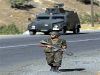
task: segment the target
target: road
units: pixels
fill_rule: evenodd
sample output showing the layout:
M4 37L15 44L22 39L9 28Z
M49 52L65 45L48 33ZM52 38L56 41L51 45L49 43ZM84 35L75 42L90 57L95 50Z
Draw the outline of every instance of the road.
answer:
M43 40L41 39L45 39L49 36L47 35L36 35L32 36L25 36L9 38L0 38L0 75L5 75L9 73L10 72L14 72L22 70L24 71L27 70L33 71L31 70L39 70L41 71L40 67L42 67L42 71L49 70L49 69L48 65L46 65L45 56L43 50L43 48L39 47L39 41ZM75 35L76 34L68 34L60 36L65 39L66 39L68 45L68 50L69 50L74 53L74 56L64 56L64 60L62 66L63 69L64 67L64 70L69 69L79 68L83 68L90 72L93 70L94 72L99 71L100 71L100 67L97 66L100 66L100 33L98 32L94 32L96 33L83 33ZM46 66L46 67L43 66L43 63ZM69 61L66 60L70 59L69 60ZM13 75L12 73L11 75ZM23 75L25 75L24 73ZM35 75L34 73L33 75ZM39 73L38 75L40 75ZM32 67L29 67L30 66Z

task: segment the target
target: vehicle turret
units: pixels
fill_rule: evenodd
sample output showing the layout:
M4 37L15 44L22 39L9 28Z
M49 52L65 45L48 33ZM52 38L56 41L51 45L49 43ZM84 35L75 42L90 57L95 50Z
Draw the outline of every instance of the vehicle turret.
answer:
M50 13L54 14L65 13L64 7L63 9L64 4L56 4L52 7L54 8L46 8L46 9L45 13L50 14Z

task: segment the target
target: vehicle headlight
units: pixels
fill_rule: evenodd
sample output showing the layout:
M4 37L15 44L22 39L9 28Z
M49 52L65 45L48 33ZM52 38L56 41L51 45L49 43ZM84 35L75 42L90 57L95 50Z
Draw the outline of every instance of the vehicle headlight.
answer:
M34 24L32 27L32 29L35 29L36 28Z
M58 25L54 25L53 30L59 30L59 26Z
M45 26L50 26L47 24L45 24Z

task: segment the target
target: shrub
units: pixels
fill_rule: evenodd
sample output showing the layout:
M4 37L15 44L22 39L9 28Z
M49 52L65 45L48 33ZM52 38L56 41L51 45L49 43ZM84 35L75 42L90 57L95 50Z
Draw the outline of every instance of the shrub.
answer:
M82 2L88 4L86 3L90 4L91 0L76 0Z
M33 1L31 0L10 0L11 6L13 8L17 8L21 9L21 8L25 7L28 2Z
M80 20L82 24L89 23L91 22L91 15L83 15L85 16L80 16ZM100 23L100 14L96 14L98 13L94 14L94 22L96 23Z
M19 34L20 32L18 28L17 28L15 24L9 24L11 25L6 26L8 25L4 25L0 27L0 34Z
M76 0L86 4L91 4L91 0ZM98 0L93 0L93 3L98 6L100 6L100 1Z
M94 22L99 23L100 23L100 14L95 14L94 18Z
M80 16L80 20L82 24L83 24L91 22L91 16L89 15L83 15L85 16Z

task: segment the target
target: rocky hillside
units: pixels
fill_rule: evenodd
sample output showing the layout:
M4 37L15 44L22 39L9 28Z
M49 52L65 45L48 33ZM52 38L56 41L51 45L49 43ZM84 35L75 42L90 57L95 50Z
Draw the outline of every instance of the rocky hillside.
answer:
M65 4L64 8L69 10L73 10L77 12L79 12L77 13L82 15L86 14L90 14L91 11L89 10L91 9L90 6L91 5L86 5L82 3L78 2L76 1L78 0L32 0L37 4L37 8L33 8L33 9L27 11L27 10L12 9L10 6L10 4L9 0L0 0L0 26L4 25L8 25L12 23L15 23L17 27L21 30L25 31L26 28L28 23L28 20L27 20L29 17L34 18L36 14L37 14L44 11L46 9L44 8L51 7L55 4L53 3L63 3ZM100 7L96 6L94 6L95 13L100 13Z

